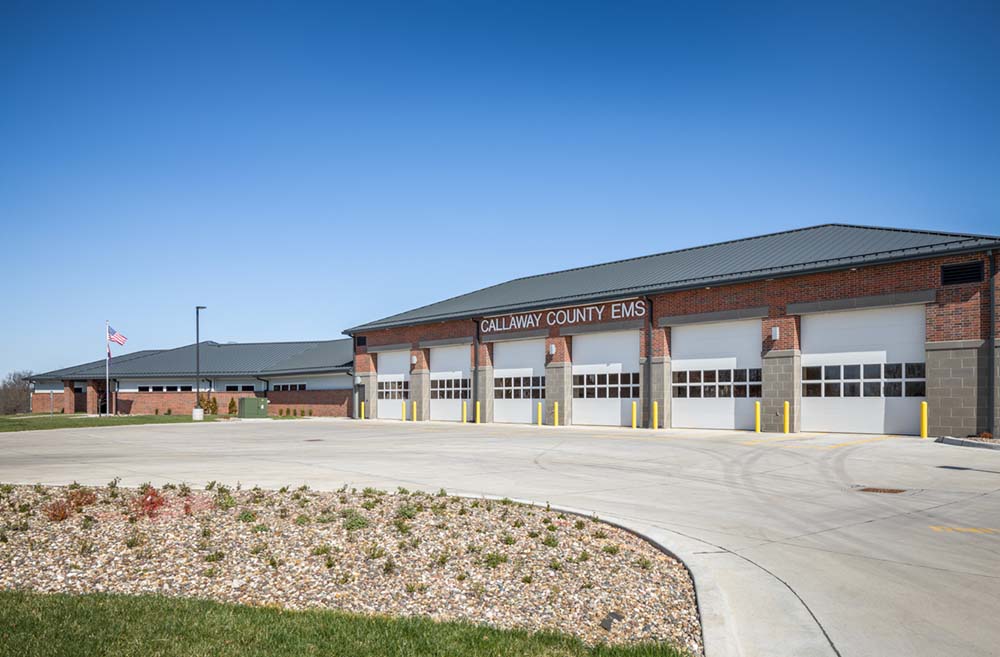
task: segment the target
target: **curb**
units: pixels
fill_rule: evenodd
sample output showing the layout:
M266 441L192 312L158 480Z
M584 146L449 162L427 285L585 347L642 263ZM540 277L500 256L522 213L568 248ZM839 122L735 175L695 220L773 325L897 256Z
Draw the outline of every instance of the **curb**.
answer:
M936 439L934 442L949 445L985 449L1000 450L1000 442L992 443L981 441L957 438L949 436L944 436Z
M468 499L486 499L497 501L505 499L539 508L548 508L554 511L597 520L627 532L645 541L659 551L675 559L686 569L692 580L695 591L695 598L701 629L703 650L706 657L742 657L743 652L739 647L736 631L731 622L724 594L708 569L700 565L692 566L675 551L649 535L627 524L624 520L576 508L542 503L532 500L487 494L478 495L459 493L448 493Z

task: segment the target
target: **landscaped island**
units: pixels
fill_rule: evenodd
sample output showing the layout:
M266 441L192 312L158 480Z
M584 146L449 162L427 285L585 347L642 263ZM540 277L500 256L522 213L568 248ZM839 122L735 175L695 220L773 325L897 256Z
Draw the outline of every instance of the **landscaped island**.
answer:
M332 609L368 615L425 616L438 621L468 621L503 629L552 630L580 638L583 644L554 651L558 654L584 654L588 646L661 643L652 654L670 654L671 645L698 655L702 649L693 585L684 565L637 537L599 521L505 500L469 499L440 493L343 489L339 491L232 489L212 482L202 491L184 485L125 489L113 482L103 487L2 486L0 498L0 618L23 629L47 610L64 623L76 608L83 617L116 616L111 607L127 604L138 619L160 605L176 610L178 619L186 618L185 601L156 598L41 598L11 592L148 594L290 609ZM453 638L469 626L380 619L380 635L418 627ZM246 623L256 610L263 616L274 611L218 607L216 615ZM510 651L522 654L553 654L547 649L529 649L528 635L499 632L522 647ZM327 613L328 623L377 622ZM313 614L310 621L282 620L287 624L317 622L325 616Z

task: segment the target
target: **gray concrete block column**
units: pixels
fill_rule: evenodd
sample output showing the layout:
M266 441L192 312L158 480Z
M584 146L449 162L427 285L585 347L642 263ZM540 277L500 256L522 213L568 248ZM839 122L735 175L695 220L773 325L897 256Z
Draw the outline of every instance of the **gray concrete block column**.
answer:
M650 369L651 373L651 380L648 387L651 400L658 403L659 423L659 428L670 427L671 361L669 356L658 356L653 358Z
M926 386L928 409L928 433L932 436L946 436L962 437L990 430L989 414L988 365L989 347L984 340L931 341L925 344Z
M480 421L484 423L493 422L494 394L494 368L491 366L480 366L474 375L476 377L480 406ZM472 406L469 410L469 416L468 421L475 422L475 402L474 400Z
M359 386L363 386L363 391L356 387L357 397L357 403L353 410L355 419L360 417L360 402L364 401L365 407L365 414L368 419L377 418L377 374L374 372L357 373L356 378L360 380Z
M411 371L409 386L409 402L410 408L407 409L408 418L412 410L413 403L416 402L417 411L415 420L423 421L428 419L429 415L430 389L430 374L428 369L415 369Z
M779 432L783 431L784 402L788 401L790 405L790 417L789 428L791 432L801 431L800 413L801 409L801 353L797 348L786 350L772 350L764 355L762 373L761 427L764 432Z
M546 398L544 406L544 423L548 425L553 424L554 416L553 411L555 402L559 403L559 419L560 425L572 425L572 363L568 362L547 363L545 367L546 379Z

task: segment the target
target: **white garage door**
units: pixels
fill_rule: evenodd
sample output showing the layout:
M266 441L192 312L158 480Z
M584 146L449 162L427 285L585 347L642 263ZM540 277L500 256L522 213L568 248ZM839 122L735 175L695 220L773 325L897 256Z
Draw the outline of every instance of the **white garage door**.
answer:
M672 371L671 422L673 427L694 428L753 429L755 424L754 405L762 396L761 320L756 319L680 326L671 328L671 367Z
M809 431L908 434L919 434L919 403L925 400L925 307L913 306L806 315L802 317L802 430Z
M631 401L639 402L640 392L639 351L639 332L633 330L579 335L573 337L572 344L573 397L572 420L574 424L624 426L631 424Z
M496 342L493 353L494 371L494 422L533 423L538 419L537 409L540 402L544 405L545 393L545 339Z
M471 346L467 344L463 345L430 348L430 419L438 420L461 421L462 403L470 400L471 374Z
M403 408L405 404L408 419L410 412L409 396L410 362L410 350L379 352L376 357L377 377L377 417L383 419L403 419Z

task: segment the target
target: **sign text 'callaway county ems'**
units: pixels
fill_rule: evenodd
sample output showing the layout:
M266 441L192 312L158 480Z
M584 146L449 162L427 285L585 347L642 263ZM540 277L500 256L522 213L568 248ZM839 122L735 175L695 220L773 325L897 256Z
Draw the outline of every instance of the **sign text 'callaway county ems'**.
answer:
M612 321L621 321L646 317L646 305L641 299L543 311L519 313L481 319L480 327L483 334L490 334L511 331L527 330L557 326L564 326Z

